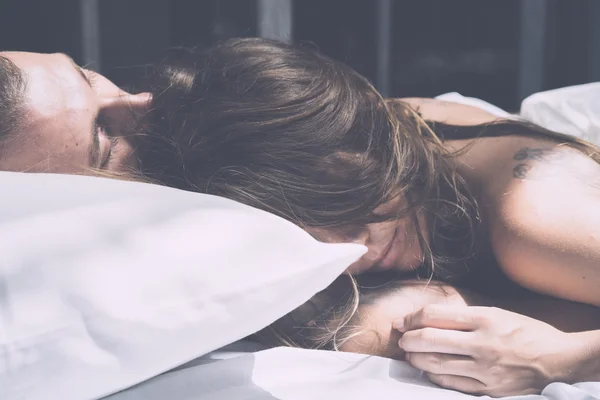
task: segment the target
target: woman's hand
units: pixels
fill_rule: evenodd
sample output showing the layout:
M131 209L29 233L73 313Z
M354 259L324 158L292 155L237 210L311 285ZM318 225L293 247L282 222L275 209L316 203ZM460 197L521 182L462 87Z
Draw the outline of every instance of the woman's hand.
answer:
M407 361L415 367L426 372L431 381L443 387L469 393L498 397L514 395L539 393L548 384L555 381L570 382L581 350L573 335L562 332L547 324L519 314L492 307L466 307L436 304L425 307L393 323L393 327L403 333L398 345L407 353Z

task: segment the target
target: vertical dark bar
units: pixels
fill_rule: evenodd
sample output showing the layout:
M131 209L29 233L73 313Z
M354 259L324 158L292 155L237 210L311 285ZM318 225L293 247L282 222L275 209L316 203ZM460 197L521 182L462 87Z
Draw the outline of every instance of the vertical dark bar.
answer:
M587 77L589 81L600 81L600 2L596 1L589 2L590 12L588 21L590 28L589 35L590 35L588 48L589 54L589 72Z
M82 53L81 62L86 68L101 72L100 30L99 0L80 0L81 32L81 49Z
M519 55L518 74L518 88L517 92L519 101L536 92L543 90L545 77L545 47L547 35L548 0L521 0L520 19Z
M292 26L293 0L258 0L257 4L258 8L258 33L260 37L288 42L292 42Z
M381 94L385 97L390 96L391 62L392 36L392 0L378 0L377 5L378 9L377 16L378 21L377 44L377 74L376 85Z

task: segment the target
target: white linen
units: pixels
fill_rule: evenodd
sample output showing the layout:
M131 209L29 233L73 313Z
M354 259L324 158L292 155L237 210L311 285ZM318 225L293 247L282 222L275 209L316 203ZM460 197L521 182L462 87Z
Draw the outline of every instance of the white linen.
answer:
M503 110L483 100L464 96L456 92L446 93L435 98L442 100L477 107L497 116L505 118L521 118L535 123L547 129L581 138L600 146L600 82L585 84L572 86L536 93L523 100L518 116L510 114Z
M531 95L522 102L521 109L521 116L548 129L575 136L600 145L600 83L587 83L589 84L578 85L541 92Z
M1 172L2 197L0 204L0 400L76 400L100 398L164 372L257 331L300 305L331 282L365 251L364 246L322 244L293 224L270 214L221 198L137 183L87 177Z
M109 397L105 400L231 400L235 399L280 400L350 400L375 399L464 400L489 397L479 397L439 388L429 382L421 373L404 362L355 354L288 348L277 348L251 353L230 353L231 348L226 348L221 352L212 353L212 359L206 357L186 367L155 378L136 387ZM586 383L571 385L557 383L548 386L541 395L511 397L510 400L587 400L600 399L600 383ZM235 350L241 350L238 343Z

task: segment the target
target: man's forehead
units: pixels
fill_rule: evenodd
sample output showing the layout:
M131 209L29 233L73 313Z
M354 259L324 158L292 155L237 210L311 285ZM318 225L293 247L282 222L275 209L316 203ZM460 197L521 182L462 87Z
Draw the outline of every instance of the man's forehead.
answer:
M90 107L87 103L87 87L69 57L63 54L47 54L20 52L4 52L0 54L8 58L23 71L26 82L26 95L29 108L41 115L46 117L67 112L85 111Z

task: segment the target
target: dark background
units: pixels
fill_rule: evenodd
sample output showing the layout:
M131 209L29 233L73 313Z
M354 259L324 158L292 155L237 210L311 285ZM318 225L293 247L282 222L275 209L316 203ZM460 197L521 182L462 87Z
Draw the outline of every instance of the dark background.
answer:
M165 48L178 45L196 46L233 36L269 36L297 42L310 41L324 52L349 64L368 77L389 97L417 96L428 97L450 91L457 91L465 95L479 97L513 111L517 110L522 99L535 91L600 80L600 1L593 0L0 0L0 49L42 52L66 52L81 64L98 70L119 84L131 83L146 63L156 59Z

